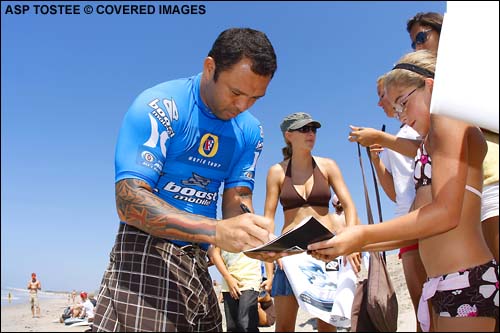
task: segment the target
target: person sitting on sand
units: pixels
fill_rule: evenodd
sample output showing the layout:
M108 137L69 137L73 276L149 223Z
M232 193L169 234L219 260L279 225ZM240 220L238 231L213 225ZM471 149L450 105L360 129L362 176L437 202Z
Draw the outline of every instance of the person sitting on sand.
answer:
M88 322L92 322L94 318L94 307L93 303L89 300L87 292L81 292L80 295L82 302L75 305L71 307L71 317L63 321L67 325L72 324L87 319Z

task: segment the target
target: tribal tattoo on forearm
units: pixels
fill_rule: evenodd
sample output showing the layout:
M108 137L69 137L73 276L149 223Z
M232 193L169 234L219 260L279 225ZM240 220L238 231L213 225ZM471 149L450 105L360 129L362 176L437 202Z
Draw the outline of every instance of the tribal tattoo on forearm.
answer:
M176 209L152 193L152 189L146 182L136 179L125 179L118 182L115 186L116 204L119 217L124 222L157 237L181 240L192 242L202 242L215 243L215 232L216 220L202 216L192 214Z

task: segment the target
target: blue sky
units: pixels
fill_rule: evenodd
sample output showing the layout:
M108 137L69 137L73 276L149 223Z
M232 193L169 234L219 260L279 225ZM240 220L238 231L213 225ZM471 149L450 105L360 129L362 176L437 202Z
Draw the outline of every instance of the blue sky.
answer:
M366 224L363 188L356 146L347 140L350 124L379 128L385 123L389 132L397 132L398 122L394 119L388 119L377 105L376 78L391 68L402 55L411 50L405 21L416 13L429 11L446 12L446 2L308 2L304 1L286 2L193 2L188 4L205 5L204 15L158 15L158 2L140 2L156 6L155 15L83 14L84 5L97 6L97 2L76 1L82 14L35 14L33 5L49 2L24 2L31 7L26 14L6 14L7 7L20 2L2 2L1 71L1 287L24 287L32 271L37 272L45 290L96 290L99 286L118 227L114 196L114 148L123 116L134 98L145 89L167 80L191 76L201 72L203 61L219 33L229 27L251 27L265 32L273 44L278 58L278 70L266 93L250 110L264 125L265 146L257 168L254 201L256 212L262 214L265 200L265 178L269 167L281 160L282 136L278 127L283 117L293 112L307 112L322 123L313 154L334 159L339 165L362 220ZM393 217L393 204L381 194L384 220ZM282 213L279 205L276 216L277 232L282 228ZM140 4L133 1L123 3L102 1L103 5ZM220 275L211 269L214 278L220 281ZM375 211L375 197L372 193L371 200Z

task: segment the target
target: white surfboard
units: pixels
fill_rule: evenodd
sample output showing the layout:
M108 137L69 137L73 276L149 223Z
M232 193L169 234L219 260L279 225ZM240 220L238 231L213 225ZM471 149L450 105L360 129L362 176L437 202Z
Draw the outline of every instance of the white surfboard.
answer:
M440 38L432 100L431 101L431 113L444 115L465 121L494 132L499 133L499 78L499 2L471 1L447 1L447 8L444 18Z

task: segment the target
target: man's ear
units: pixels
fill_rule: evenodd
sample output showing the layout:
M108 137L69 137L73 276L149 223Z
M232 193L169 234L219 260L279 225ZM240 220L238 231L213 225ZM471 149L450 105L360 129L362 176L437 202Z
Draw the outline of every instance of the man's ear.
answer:
M206 57L203 64L203 77L204 75L207 79L212 80L215 72L215 62L213 58L211 57Z

